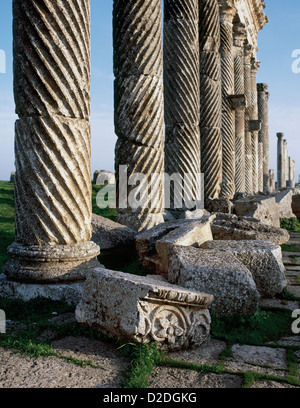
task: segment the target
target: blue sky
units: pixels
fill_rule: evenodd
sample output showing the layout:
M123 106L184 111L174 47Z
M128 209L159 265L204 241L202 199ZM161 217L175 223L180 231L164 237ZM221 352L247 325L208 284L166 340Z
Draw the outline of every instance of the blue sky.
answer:
M295 0L285 0L283 5L282 0L266 0L266 12L270 21L259 34L258 45L258 58L261 62L261 67L258 73L258 82L268 83L270 95L270 140L271 168L276 169L276 132L284 132L288 141L289 154L296 162L296 175L300 174L300 161L299 157L300 147L299 139L300 133L300 74L292 73L292 51L300 48L300 33L299 29L300 13L300 2ZM92 171L99 169L113 170L114 162L114 149L116 138L114 134L113 115L112 31L112 0L91 0L92 22L92 114L91 118L92 130ZM4 50L6 55L6 74L0 74L0 180L9 180L10 173L14 168L14 120L15 122L12 79L12 23L11 0L2 0L0 18L0 49Z

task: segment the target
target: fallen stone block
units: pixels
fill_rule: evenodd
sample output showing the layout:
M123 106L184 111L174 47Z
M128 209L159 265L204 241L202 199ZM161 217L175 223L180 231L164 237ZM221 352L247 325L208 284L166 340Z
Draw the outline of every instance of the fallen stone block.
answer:
M235 201L235 212L237 216L244 216L257 219L262 223L268 225L274 226L280 228L280 217L278 207L276 201L274 197L255 197L251 199L242 199Z
M212 231L214 240L266 240L271 242L276 245L281 245L286 243L290 240L290 236L287 230L264 224L260 223L256 221L245 220L245 219L242 220L236 217L232 217L231 219L223 219L218 217L212 222L211 227Z
M156 243L156 249L158 257L156 272L157 273L167 278L168 274L170 254L174 245L185 246L191 246L193 245L199 247L202 243L213 240L213 237L210 225L210 220L205 222L200 222L186 226L179 227L162 238Z
M210 332L210 314L208 308L213 301L213 296L207 294L189 290L155 279L131 275L96 267L87 277L82 298L76 309L76 319L80 323L100 330L110 337L127 341L134 341L140 343L149 343L155 341L160 349L169 350L177 350L198 347L208 340Z
M292 199L292 210L294 215L298 218L300 218L300 195L298 194L296 195L294 195Z
M257 312L260 296L251 273L235 256L230 253L221 253L217 250L204 250L199 248L174 246L170 256L168 276L169 282L182 286L188 289L207 293L211 293L214 297L214 301L211 307L215 314L220 315L225 314L232 315L253 314Z
M165 222L149 230L142 232L136 236L136 247L141 263L145 268L154 273L161 274L166 277L167 275L167 246L180 245L184 246L195 245L199 246L207 240L212 240L212 235L210 225L215 218L215 216L205 216L198 220L180 220ZM157 251L157 244L159 249L159 255Z
M257 288L262 297L272 298L277 294L281 293L287 285L287 281L285 275L285 268L282 261L282 252L280 246L275 245L268 241L212 241L204 243L201 247L202 249L211 250L219 250L221 258L223 253L232 253L240 262L244 264L251 273Z
M134 245L135 235L136 237L137 232L128 227L117 223L101 216L94 214L92 216L92 241L99 245L101 250L110 249L122 246Z
M232 214L234 205L230 199L226 198L220 198L218 199L210 199L206 200L205 206L207 210L211 213L219 213Z
M271 196L275 198L277 205L279 213L279 217L282 218L295 218L295 215L292 210L292 204L294 192L292 189L287 189L276 193L273 193Z

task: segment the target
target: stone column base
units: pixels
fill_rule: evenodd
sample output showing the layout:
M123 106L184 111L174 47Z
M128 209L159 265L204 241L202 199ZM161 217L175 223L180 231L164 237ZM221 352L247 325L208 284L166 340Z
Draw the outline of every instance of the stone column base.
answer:
M83 292L85 281L51 284L25 283L10 281L3 273L0 277L0 297L5 299L22 300L27 302L33 299L42 298L57 301L62 301L75 306L79 303Z
M3 271L9 280L27 283L45 283L72 282L84 280L87 274L91 269L100 265L96 257L100 254L100 247L92 242L86 242L68 246L61 245L31 246L27 246L14 242L8 249L8 253L11 259L3 266Z

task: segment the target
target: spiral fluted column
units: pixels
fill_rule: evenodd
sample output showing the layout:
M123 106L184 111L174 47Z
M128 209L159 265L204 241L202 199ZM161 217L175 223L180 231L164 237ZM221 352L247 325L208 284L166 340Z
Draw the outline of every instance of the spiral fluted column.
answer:
M245 117L245 192L249 194L253 194L253 187L252 164L252 143L250 127L251 111L251 67L252 47L250 44L246 44L244 48L244 76L245 96L246 100Z
M258 117L261 122L261 129L259 132L259 143L263 144L262 172L262 186L263 192L269 192L270 185L269 178L269 169L270 165L269 154L269 106L268 108L269 93L267 92L268 88L268 84L257 84L258 98Z
M252 148L252 160L253 194L257 193L259 190L259 185L258 181L259 177L259 170L260 166L259 161L259 149L258 132L259 128L258 117L258 111L257 88L257 82L256 80L257 72L259 68L260 62L253 58L252 57L251 64L252 64L251 69L251 116L252 126L251 130Z
M235 191L235 115L230 98L234 93L234 69L233 46L233 19L236 12L233 0L220 0L220 27L221 41L220 50L221 56L222 90L222 137L223 159L223 177L221 193L221 197L233 198Z
M164 156L164 113L163 80L161 0L114 0L113 11L114 66L115 84L115 131L118 138L115 151L115 163L117 188L122 177L126 178L117 192L118 214L118 222L125 224L137 230L144 230L163 222L164 201L163 192ZM137 198L136 202L132 198L132 194ZM121 172L124 167L126 175ZM138 177L139 184L134 178Z
M199 33L200 55L200 123L201 145L201 170L204 175L205 187L204 191L205 199L218 199L221 191L222 175L222 137L221 133L222 117L222 101L221 78L220 37L220 20L218 0L199 0Z
M170 176L177 174L184 189L180 193L174 184L170 184L171 196L170 207L180 212L188 208L188 202L184 199L189 197L192 202L199 201L201 193L200 182L201 167L200 162L200 131L199 127L200 115L199 55L198 0L164 0L164 85L165 107L165 172ZM185 184L186 174L190 174L190 182ZM178 209L180 201L182 205Z
M3 269L9 279L22 281L47 282L83 279L89 267L99 264L95 258L99 253L99 247L90 241L91 235L91 176L90 161L91 157L89 116L90 112L90 20L89 0L80 0L53 2L49 0L13 0L14 93L17 113L19 117L15 127L15 153L16 175L15 182L16 232L16 241L9 249L10 260Z
M241 193L245 192L245 106L240 109L237 109L235 113L235 191ZM245 25L241 23L234 24L233 37L234 35L234 72L235 94L245 97L244 62L244 44L246 40L246 32Z

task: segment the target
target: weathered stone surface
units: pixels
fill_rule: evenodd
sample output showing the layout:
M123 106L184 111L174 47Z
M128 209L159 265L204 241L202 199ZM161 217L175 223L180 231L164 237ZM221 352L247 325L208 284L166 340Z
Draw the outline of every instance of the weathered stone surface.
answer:
M134 245L135 236L137 232L128 227L110 220L101 216L92 213L92 239L96 244L100 246L101 250L114 248L125 245Z
M125 3L115 0L113 10L114 65L115 83L115 121L115 131L118 138L115 150L115 162L117 189L118 222L139 231L148 229L162 222L164 207L163 198L164 182L162 176L156 183L150 194L148 194L151 175L163 176L164 170L164 109L163 76L162 21L161 2L157 0L138 1ZM138 186L134 183L128 186L127 191L120 191L119 186L123 187L122 179L123 175L127 178L134 177L138 173L145 176ZM140 206L128 201L124 206L124 200L129 198L134 192L145 200ZM124 166L126 175L120 166Z
M292 210L292 206L293 196L294 194L292 189L288 189L280 192L274 193L271 196L275 198L277 205L279 213L279 217L282 218L295 218L295 215Z
M28 301L39 297L54 300L66 301L68 304L77 305L81 298L83 291L84 281L79 282L54 284L45 284L23 283L8 280L6 276L3 273L0 277L0 297L12 299L20 299L24 301Z
M149 230L139 233L136 237L136 248L142 265L146 268L155 273L159 273L160 267L160 260L157 253L156 244L169 234L172 233L171 238L174 243L181 237L185 237L186 246L187 245L199 244L204 242L201 230L203 227L205 232L204 238L210 236L209 229L207 224L212 222L215 216L204 216L198 220L190 219L181 219L163 223ZM180 228L178 237L175 231Z
M120 388L122 384L122 375L125 371L123 367L114 366L106 364L107 369L103 370L100 366L96 368L88 366L84 368L68 362L57 357L42 357L36 358L25 356L18 354L14 351L0 348L0 388L69 388ZM107 354L105 360L108 361L112 357Z
M172 352L168 353L168 358L173 360L185 362L190 363L202 364L219 365L220 361L219 355L224 351L226 347L226 343L223 341L215 339L210 339L209 341L198 348L194 350L187 350L176 352Z
M214 199L218 198L221 190L222 176L222 137L221 133L222 115L222 94L221 71L220 40L220 31L219 8L218 0L210 0L212 1L199 2L199 20L202 23L199 25L200 75L200 118L201 162L201 171L204 175L205 182L204 189L204 193L205 199Z
M299 387L291 385L287 383L282 382L278 382L269 380L258 380L260 381L255 381L251 387L249 388L255 388L260 389L266 388L270 389L274 388L278 389L283 388L299 388Z
M300 195L298 194L296 195L294 195L292 199L292 210L294 215L298 218L300 218Z
M17 113L19 117L15 125L15 157L16 175L15 179L16 241L9 249L10 259L3 269L10 279L21 281L42 282L77 280L82 279L84 263L91 264L99 254L99 247L90 242L91 234L91 176L90 161L91 155L89 118L90 114L90 22L89 1L75 0L74 7L68 8L64 2L52 2L41 0L36 8L31 0L13 1L14 63L14 93ZM35 21L36 31L27 21ZM78 20L78 9L81 16Z
M187 388L191 389L202 388L200 389L209 388L240 388L242 385L242 377L230 374L214 374L210 373L204 375L194 371L177 368L156 367L149 379L151 385L150 388L175 389Z
M51 342L56 354L60 356L69 357L84 361L88 361L108 372L124 372L128 367L128 362L120 353L117 349L117 347L110 344L95 340L91 340L84 337L75 337L70 336L57 340Z
M220 251L209 250L204 250L192 247L186 247L174 246L170 254L168 278L169 281L189 289L207 293L211 293L214 297L214 301L211 307L214 312L219 315L223 314L236 315L247 313L252 314L257 311L258 303L260 296L250 271L236 258L231 253L220 253Z
M277 299L261 299L260 304L261 306L269 308L280 309L284 309L293 311L299 308L299 302L295 301L284 301Z
M206 201L205 205L207 210L211 213L219 213L232 214L233 208L233 204L231 200L227 198L223 197L220 197L222 198L212 200L210 199L206 200Z
M93 183L97 185L102 185L106 182L109 184L115 184L116 180L115 179L115 173L110 171L102 170L97 170L94 172L93 179Z
M287 285L287 281L285 275L285 269L282 260L282 255L281 248L267 241L210 241L201 245L201 248L209 250L218 250L222 252L229 252L234 255L237 259L245 265L252 275L258 291L264 297L272 297L276 294L281 293ZM220 258L222 255L220 252Z
M165 172L170 176L176 173L183 184L186 173L190 175L189 187L180 192L172 182L170 186L170 205L166 204L166 208L176 208L175 204L176 198L184 202L184 194L194 201L200 199L201 192L199 176L201 172L200 161L200 131L199 127L200 117L199 37L199 29L198 0L184 0L172 1L166 0L164 4L164 40L163 44L164 58L164 84L165 128ZM180 206L179 211L185 211L186 207L185 203Z
M287 230L264 224L243 219L238 218L234 217L225 219L224 217L220 218L216 218L211 225L213 236L215 240L267 240L277 245L281 245L289 242L290 236Z
M251 199L243 199L235 201L235 211L237 216L245 216L254 218L259 219L262 223L280 228L280 220L278 208L276 204L275 198L263 197L256 197Z
M99 329L110 337L135 341L141 343L157 342L160 348L170 350L178 350L183 348L198 347L208 339L210 330L210 315L207 307L212 304L213 296L189 290L154 279L131 275L99 268L95 269L87 278L82 299L76 309L76 318L78 322Z
M286 350L267 347L262 347L236 344L232 348L232 356L225 361L225 367L235 372L244 371L254 371L265 374L287 376L288 374L288 365L286 357Z
M156 272L167 278L168 277L169 261L170 256L173 246L193 246L191 245L200 246L204 242L209 241L213 239L212 233L210 225L210 220L203 223L199 222L194 225L180 227L171 232L159 240L156 244L156 249L158 257L158 262Z

